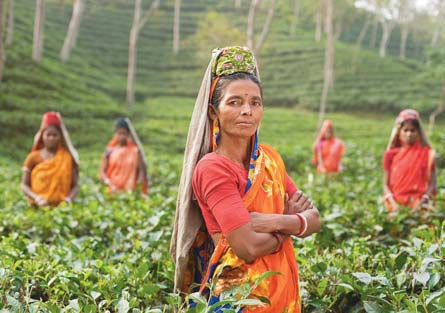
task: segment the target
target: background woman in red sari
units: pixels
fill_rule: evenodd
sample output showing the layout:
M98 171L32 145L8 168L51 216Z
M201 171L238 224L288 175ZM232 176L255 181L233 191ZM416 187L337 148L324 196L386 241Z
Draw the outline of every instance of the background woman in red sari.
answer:
M264 280L252 293L269 299L270 304L260 307L245 307L242 312L300 312L300 303L298 271L291 235L304 237L318 231L321 225L318 211L309 199L299 191L287 173L280 155L270 146L258 144L258 130L263 114L262 87L258 79L255 60L250 50L243 47L230 47L222 49L216 49L203 80L191 121L179 191L176 217L171 249L176 264L175 287L187 293L192 282L201 283L201 293L209 295L209 305L218 302L222 292L242 284L253 285L256 278L269 271L281 273ZM191 185L197 202L193 201Z
M77 194L78 190L78 154L72 145L67 131L64 125L60 114L56 112L46 112L43 117L40 129L35 136L33 146L31 152L27 157L23 166L23 173L21 183L21 188L24 194L28 197L30 202L39 206L56 206L62 202L71 202Z
M312 163L317 166L317 173L334 173L342 171L341 160L343 154L345 149L345 146L341 140L334 136L334 130L332 121L325 119L315 141L313 148L313 156Z
M384 181L383 185L384 193L384 198L388 211L397 211L401 205L411 207L415 212L424 207L429 207L432 203L432 198L435 194L436 184L435 152L431 147L422 126L418 112L411 109L406 109L399 113L393 128L388 146L383 158Z
M108 186L110 193L121 191L134 191L139 181L142 185L140 190L146 195L148 186L147 173L147 165L142 146L132 125L128 118L119 118L116 123L115 132L114 136L107 145L105 152L101 160L99 175L100 179Z

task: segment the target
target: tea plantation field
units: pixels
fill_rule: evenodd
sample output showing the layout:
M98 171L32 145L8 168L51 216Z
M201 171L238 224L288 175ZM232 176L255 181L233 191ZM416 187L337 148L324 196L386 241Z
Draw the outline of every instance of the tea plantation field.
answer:
M112 130L112 121L103 120L101 126L87 125L82 133L72 134L75 143L85 136L94 143L80 149L81 163L80 194L74 203L53 209L31 209L20 191L21 164L27 151L16 152L23 158L0 156L0 308L5 312L170 312L181 309L178 296L172 293L173 264L168 251L184 145L193 104L193 99L156 98L134 111L135 123L145 145L151 182L149 198L128 194L109 197L97 179L99 158ZM393 122L393 116L331 114L338 135L347 145L343 173L336 177L319 177L309 163L316 120L314 113L292 109L266 107L259 140L273 145L281 152L289 173L301 189L313 198L322 215L324 224L321 232L304 240L296 239L294 246L299 265L302 299L305 312L445 312L445 174L443 162L439 160L439 192L436 212L429 215L426 222L403 211L395 220L388 221L381 200L381 156L385 148ZM442 122L435 130L431 140L444 160L445 126ZM109 122L109 133L95 131ZM32 138L22 145L30 147ZM67 126L70 130L70 118L66 117Z

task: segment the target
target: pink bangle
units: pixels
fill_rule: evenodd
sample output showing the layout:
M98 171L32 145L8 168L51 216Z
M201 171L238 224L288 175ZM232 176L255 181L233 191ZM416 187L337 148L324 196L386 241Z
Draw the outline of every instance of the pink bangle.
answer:
M296 213L295 215L299 218L300 222L300 229L299 233L296 234L297 237L301 237L306 233L308 225L307 218L303 215L300 213Z
M274 252L272 253L275 253L279 251L282 247L284 240L283 236L277 232L272 232L274 233L270 233L278 240L278 245Z

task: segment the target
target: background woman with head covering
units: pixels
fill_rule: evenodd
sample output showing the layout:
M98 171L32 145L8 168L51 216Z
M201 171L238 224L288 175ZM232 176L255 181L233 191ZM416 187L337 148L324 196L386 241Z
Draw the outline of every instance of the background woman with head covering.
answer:
M384 180L384 199L389 211L397 211L401 205L410 207L416 211L431 204L432 197L435 195L436 185L435 152L431 147L424 131L417 111L410 109L406 109L401 112L396 119L387 148L383 158Z
M317 172L322 173L333 173L342 171L341 158L345 150L345 146L341 140L335 137L333 125L332 121L325 119L315 141L313 148L313 158L312 163L317 166Z
M99 177L109 188L110 193L121 191L135 191L139 180L142 184L142 192L146 195L148 186L147 175L147 165L142 147L133 126L128 118L119 118L116 123L115 132L114 136L108 144L105 152L101 160L99 172Z
M210 293L209 304L217 302L222 292L232 287L244 284L253 285L256 278L268 271L280 273L264 279L252 293L269 299L270 303L260 307L245 307L242 312L300 312L300 303L297 265L290 235L305 237L321 229L318 211L307 197L297 190L291 178L287 175L284 163L279 154L270 146L258 144L258 132L263 112L262 88L259 80L254 57L249 49L242 47L230 47L215 51L204 78L195 106L189 131L178 197L175 226L171 246L171 252L176 264L175 287L187 293L191 291L190 286L193 282L201 283L201 293ZM192 185L196 201L192 201Z
M60 114L56 112L46 112L43 117L41 126L34 139L34 143L31 152L27 157L24 163L21 184L22 191L28 197L30 202L39 206L55 206L64 201L71 202L77 194L78 190L78 155L71 143L68 133L64 125Z

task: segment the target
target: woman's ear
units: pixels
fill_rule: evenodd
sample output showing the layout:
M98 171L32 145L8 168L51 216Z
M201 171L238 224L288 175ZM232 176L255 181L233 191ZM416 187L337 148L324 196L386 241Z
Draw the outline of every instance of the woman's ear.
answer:
M217 117L216 111L212 105L209 105L208 111L208 115L209 117L212 121L218 118Z

